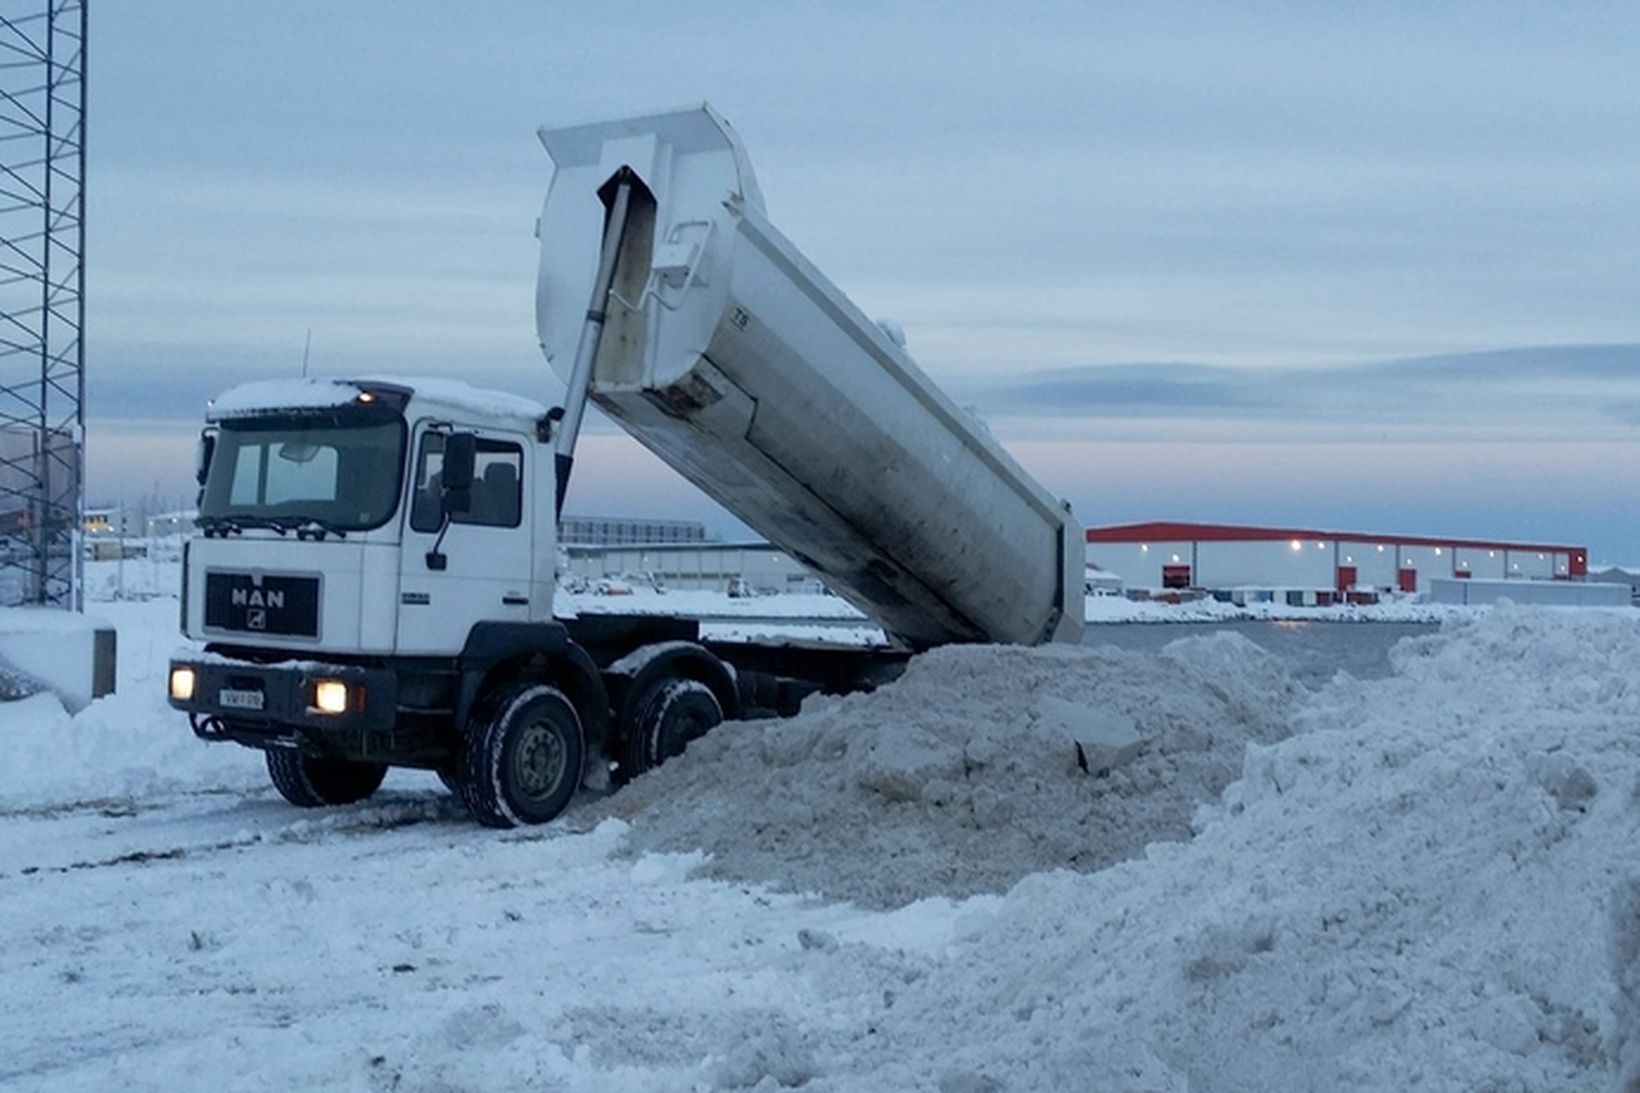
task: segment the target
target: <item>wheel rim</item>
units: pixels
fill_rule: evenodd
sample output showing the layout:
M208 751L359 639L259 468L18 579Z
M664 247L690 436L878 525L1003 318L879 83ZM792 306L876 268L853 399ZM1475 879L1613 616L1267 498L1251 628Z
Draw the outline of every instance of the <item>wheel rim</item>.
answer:
M563 741L553 726L544 721L537 721L522 729L513 756L513 782L523 794L532 798L542 798L550 795L562 781L567 761L567 752Z
M712 726L713 722L704 711L697 709L684 709L674 713L663 727L661 735L662 758L674 758L683 753L687 745L705 734Z

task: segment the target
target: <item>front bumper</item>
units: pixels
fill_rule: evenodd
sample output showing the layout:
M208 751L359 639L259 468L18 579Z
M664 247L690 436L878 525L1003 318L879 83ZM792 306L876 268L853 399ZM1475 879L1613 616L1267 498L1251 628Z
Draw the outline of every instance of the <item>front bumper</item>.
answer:
M304 661L263 664L214 656L173 658L168 680L181 668L194 672L192 694L184 699L170 693L170 706L188 713L197 735L207 739L227 738L270 745L333 744L338 751L359 751L368 737L390 734L395 721L397 678L390 670ZM320 681L339 681L347 687L346 708L333 714L317 708L315 690Z

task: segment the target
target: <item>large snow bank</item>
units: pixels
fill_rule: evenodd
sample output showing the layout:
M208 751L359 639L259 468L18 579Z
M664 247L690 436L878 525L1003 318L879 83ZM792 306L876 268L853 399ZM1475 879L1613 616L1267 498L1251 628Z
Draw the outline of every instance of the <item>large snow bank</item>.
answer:
M1640 1090L1640 617L1500 609L1401 645L1388 681L1337 680L1302 695L1264 652L1234 636L1186 640L1157 655L1098 650L949 649L918 659L904 681L868 696L815 702L793 723L727 726L674 764L560 825L505 834L475 828L435 789L391 791L373 805L304 814L273 800L254 752L197 744L160 696L176 603L104 605L121 632L121 693L71 720L45 697L0 707L0 842L0 973L19 999L50 998L50 1006L0 1006L0 1086L23 1089L175 1088L180 1074L214 1087L685 1089L925 1090L952 1093L1045 1090ZM1124 718L1153 738L1152 751L1101 780L1074 764L1075 708ZM925 893L1009 890L956 902L934 897L882 912L688 877L710 871L888 905ZM610 860L615 847L664 843L715 853ZM74 809L72 803L129 793L154 795L153 808ZM165 785L190 792L255 785L255 796L165 798ZM578 824L610 808L632 816L575 835Z
M1337 604L1326 606L1302 606L1270 601L1239 604L1206 598L1174 604L1161 600L1132 600L1116 595L1087 595L1084 614L1087 623L1203 623L1241 621L1323 621L1361 623L1406 622L1435 623L1490 609L1491 605L1434 604L1418 596L1394 594L1374 604Z
M638 780L604 807L632 821L635 850L709 850L709 874L818 893L871 906L899 905L927 896L1000 891L1031 872L1064 867L1090 872L1138 853L1152 840L1185 838L1195 806L1218 795L1238 772L1247 743L1273 741L1286 733L1286 715L1300 691L1276 659L1238 635L1226 633L1174 642L1158 655L1100 648L947 647L917 657L899 682L874 693L811 699L797 719L726 724L670 764ZM1099 776L1099 760L1076 746L1111 718L1130 724L1148 743L1139 758Z
M1625 1093L1640 1091L1640 874L1636 874L1620 887L1613 900L1611 922L1611 959L1617 995L1614 1005L1615 1023L1610 1045L1613 1063L1618 1075L1618 1089Z
M1640 896L1634 879L1640 812L1640 622L1622 616L1501 610L1400 646L1395 679L1369 686L1341 676L1300 713L1291 739L1250 749L1244 776L1200 816L1193 841L1152 845L1145 856L1091 875L1032 875L997 902L975 906L967 933L926 972L868 1008L849 1067L881 1088L1000 1089L1602 1089L1617 1068L1623 1093L1640 1089Z

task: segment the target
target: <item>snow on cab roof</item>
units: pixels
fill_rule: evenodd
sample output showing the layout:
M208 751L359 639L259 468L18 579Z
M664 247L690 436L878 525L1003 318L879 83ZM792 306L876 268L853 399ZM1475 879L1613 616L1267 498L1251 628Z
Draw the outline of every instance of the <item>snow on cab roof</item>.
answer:
M365 388L390 387L410 391L448 411L481 419L533 422L546 413L546 407L535 400L505 392L475 387L460 381L426 377L409 378L365 375L356 379L308 378L255 381L235 386L209 404L207 415L212 421L272 411L334 408L354 402Z

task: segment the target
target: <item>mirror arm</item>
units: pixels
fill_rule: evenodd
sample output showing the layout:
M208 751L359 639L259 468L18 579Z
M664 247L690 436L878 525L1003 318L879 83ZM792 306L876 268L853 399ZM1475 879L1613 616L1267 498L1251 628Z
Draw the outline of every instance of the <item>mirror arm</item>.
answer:
M446 533L452 521L451 514L446 508L442 515L442 521L433 547L425 554L425 562L428 569L436 571L444 571L447 566L447 556L440 550Z

